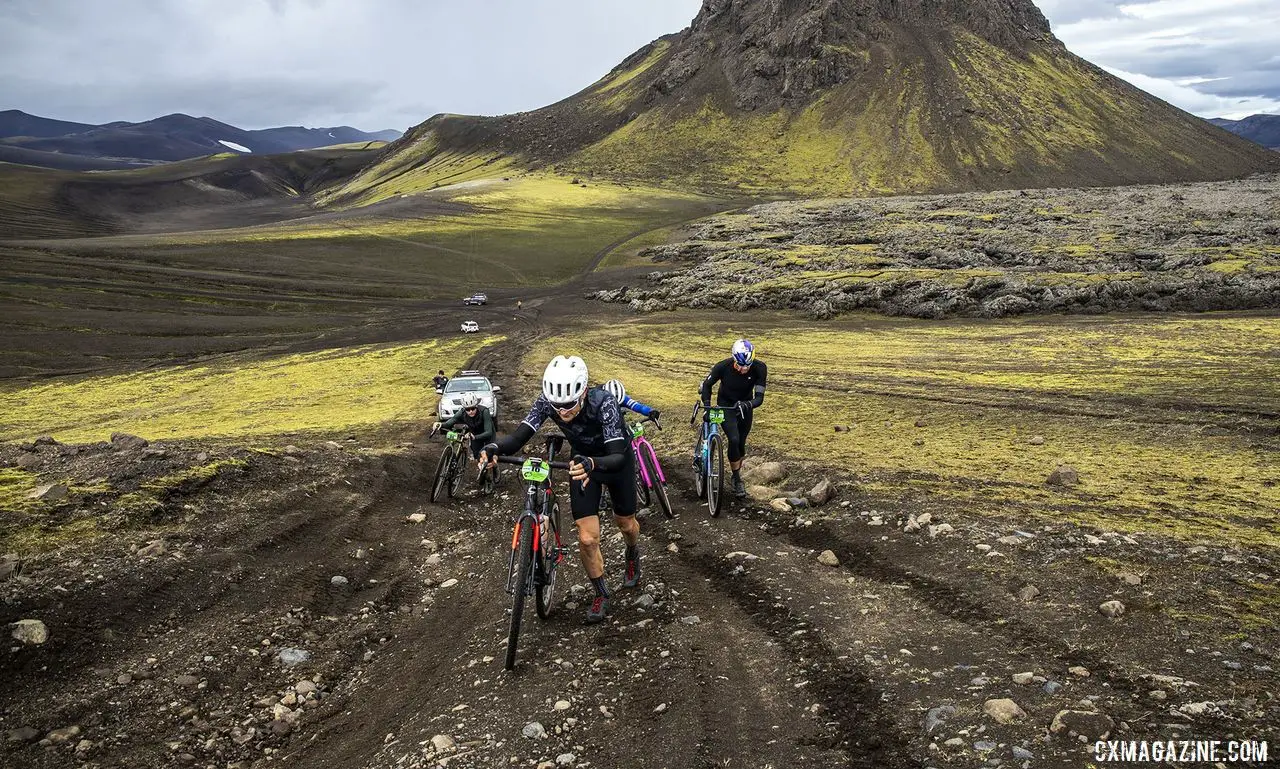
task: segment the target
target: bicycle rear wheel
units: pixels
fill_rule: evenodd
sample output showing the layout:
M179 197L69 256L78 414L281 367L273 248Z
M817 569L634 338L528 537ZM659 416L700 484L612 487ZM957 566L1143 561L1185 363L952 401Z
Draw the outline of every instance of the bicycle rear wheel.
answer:
M514 590L512 596L512 610L505 664L506 669L510 670L514 667L516 659L518 639L520 631L526 592L528 588L533 564L533 522L523 516L516 524L520 527L515 564Z
M651 501L649 488L644 481L644 477L638 462L637 465L635 479L636 477L637 500L640 508L649 507Z
M536 588L536 611L539 618L546 619L554 609L555 587L558 570L558 554L556 536L559 515L558 504L553 503L542 529L540 539L540 556L538 560L538 578Z
M674 514L665 485L661 480L658 471L657 460L651 448L642 453L641 460L645 465L646 472L653 483L653 495L667 518L673 518Z
M710 514L713 518L719 515L722 503L724 480L724 449L722 441L719 435L713 435L710 439L709 464L707 480L707 503Z
M447 445L442 453L438 463L432 483L431 502L435 503L439 501L440 496L443 492L448 481L447 471L449 463L450 452Z

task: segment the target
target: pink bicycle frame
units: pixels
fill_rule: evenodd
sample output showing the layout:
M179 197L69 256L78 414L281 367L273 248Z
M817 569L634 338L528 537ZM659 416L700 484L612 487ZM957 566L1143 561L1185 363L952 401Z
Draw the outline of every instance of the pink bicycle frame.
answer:
M665 476L655 451L650 443L642 435L632 438L632 444L638 466L638 470L646 487L653 488L659 483L665 484ZM658 476L656 483L650 476L646 462L641 461L641 450L646 451Z

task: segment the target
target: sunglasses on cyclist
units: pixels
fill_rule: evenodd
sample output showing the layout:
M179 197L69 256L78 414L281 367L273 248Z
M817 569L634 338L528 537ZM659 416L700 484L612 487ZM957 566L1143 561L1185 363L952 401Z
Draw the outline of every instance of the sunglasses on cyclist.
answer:
M580 411L583 404L582 398L566 407L554 406L557 412L562 419L570 419L576 416Z

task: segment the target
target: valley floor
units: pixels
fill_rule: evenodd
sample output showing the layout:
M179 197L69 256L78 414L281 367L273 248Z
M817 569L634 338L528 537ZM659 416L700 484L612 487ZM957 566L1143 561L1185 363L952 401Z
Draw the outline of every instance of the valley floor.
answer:
M663 458L673 478L678 517L669 521L656 512L642 520L645 586L622 597L609 623L586 628L577 592L545 623L527 616L516 671L502 670L508 615L503 583L516 489L509 479L499 498L427 502L438 445L421 442L427 415L386 426L248 439L176 437L143 447L107 443L0 445L8 489L20 472L69 483L59 550L28 536L20 573L0 582L0 624L38 618L50 633L44 644L13 643L0 660L0 762L13 767L437 767L875 767L1084 767L1092 739L1272 739L1280 732L1274 665L1280 642L1274 509L1259 490L1257 517L1225 518L1222 533L1114 529L1085 514L1014 505L1000 515L954 499L896 492L891 478L854 461L864 444L843 445L843 462L811 458L763 432L757 450L784 463L786 485L800 491L827 475L839 490L830 504L784 511L766 501L736 504L715 520L690 497L680 414L666 409ZM540 304L469 361L502 385L508 428L532 397L542 349L624 320L565 302ZM1271 391L1259 393L1236 438L1273 457L1278 417ZM653 336L660 373L670 369L692 320L679 317ZM5 497L7 533L44 526L17 496ZM802 331L762 320L783 356ZM1217 411L1184 414L1189 429L1226 430ZM1046 406L1024 382L1018 404L980 403L979 410ZM605 550L611 583L619 580L621 542L613 535ZM1121 617L1106 617L1099 606L1115 599L1125 604ZM600 336L595 356L626 355ZM572 557L564 586L584 581ZM897 396L927 404L929 382L925 392ZM785 425L785 409L760 415ZM1128 416L1098 418L1148 428ZM818 561L830 549L839 565Z

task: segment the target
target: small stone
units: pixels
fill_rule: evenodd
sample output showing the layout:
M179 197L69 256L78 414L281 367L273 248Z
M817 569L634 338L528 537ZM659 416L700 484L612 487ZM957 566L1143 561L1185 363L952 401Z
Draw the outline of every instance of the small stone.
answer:
M926 714L924 721L924 733L928 735L932 734L938 730L944 725L948 718L956 714L956 707L949 705L945 705L931 708Z
M440 753L451 751L456 747L456 742L450 735L437 734L431 738L430 742L435 752Z
M1054 681L1048 681L1043 684L1042 689L1045 693L1052 695L1055 694L1061 690L1063 686L1060 682Z
M613 712L605 705L599 705L599 712L607 719L612 719L614 716Z
M1018 546L1027 541L1025 538L1015 535L1007 535L1009 536L1004 536L997 539L997 543L1008 546Z
M700 617L696 615L689 615L681 618L680 620L683 624L690 625L695 625L700 623Z
M167 547L164 540L160 539L152 540L148 544L137 551L136 555L141 558L156 557L165 555L167 551Z
M431 553L425 560L425 565L432 568L441 566L442 558L439 553Z
M1125 610L1124 604L1117 600L1111 600L1101 604L1098 608L1099 612L1105 616L1111 618L1116 618L1124 614Z
M987 752L995 750L999 744L993 741L985 740L983 741L977 741L973 743L973 747L976 751L983 752Z
M37 740L40 736L40 731L32 727L22 727L10 731L7 736L7 742L25 743Z
M196 676L187 674L176 676L175 684L181 687L189 688L197 686L201 680Z
M115 449L122 451L142 449L147 447L149 443L146 439L130 434L117 432L111 435L110 442Z
M1049 475L1045 482L1045 484L1065 487L1078 485L1080 481L1078 473L1075 468L1068 465L1060 465Z
M424 548L430 553L436 553L439 549L439 545L435 541L428 539L423 539L420 544Z
M1010 749L1015 760L1027 760L1032 759L1035 757L1033 752L1020 746L1014 746Z
M666 550L671 553L678 553L679 549L678 545L674 542L672 542L667 545Z
M310 660L311 656L310 652L301 649L293 648L284 648L277 654L277 658L284 667L294 667Z
M1063 710L1056 714L1049 728L1050 735L1058 736L1083 737L1086 741L1105 740L1110 734L1114 726L1114 721L1108 716L1099 712L1087 711Z
M87 753L92 750L94 744L90 740L82 739L77 744L75 748L75 752L82 755Z
M642 609L647 609L653 607L655 603L655 600L652 595L646 594L641 594L635 601L635 606Z
M841 565L840 560L832 550L824 550L819 555L817 559L820 564L830 567L837 567Z
M1017 596L1022 600L1028 602L1033 600L1041 594L1038 588L1033 585L1027 585L1018 591Z
M1046 439L1042 436L1037 435L1029 439L1028 443L1031 445L1044 445Z
M1022 685L1027 685L1033 682L1034 678L1034 674L1030 672L1024 672L1020 673L1012 674L1012 679L1015 684Z
M44 738L54 745L64 744L76 738L80 735L81 731L80 727L75 725L52 730Z
M984 703L983 710L990 717L999 723L1006 724L1026 718L1026 714L1011 698L990 699Z
M547 737L546 731L542 724L538 722L532 722L525 725L522 730L522 735L527 738L532 739L543 739Z
M440 584L440 588L450 588L458 584L458 580L455 578L450 578Z
M338 587L345 587L349 585L349 580L345 576L339 575L334 575L330 581L331 585Z
M943 523L941 524L929 526L928 533L931 538L936 538L941 535L953 533L955 529L949 524Z
M302 679L293 687L296 693L301 696L305 696L313 693L317 691L317 687L314 682L308 679Z
M39 455L32 453L25 453L18 457L16 464L20 469L30 469L35 467L41 463L41 459Z
M39 486L27 495L27 498L48 502L56 502L66 497L69 492L69 488L66 484L60 483L56 483Z
M1159 701L1165 701L1168 695L1165 691L1161 690L1152 690L1148 692L1148 696L1152 699Z
M945 741L944 744L945 746L955 748L962 747L966 744L963 739L957 737L955 738L951 738Z
M11 637L25 645L41 645L49 640L49 632L46 626L42 621L35 619L23 619L14 623Z
M1117 576L1122 581L1131 586L1138 586L1142 584L1142 577L1138 575L1130 573L1123 573Z
M791 511L792 507L785 498L776 498L770 501L770 506L775 512L786 513Z
M807 492L806 497L811 505L816 507L824 505L833 499L835 495L835 489L829 479L824 478Z
M1091 673L1088 669L1082 666L1073 666L1068 669L1068 672L1077 677L1082 678L1090 677Z
M575 754L571 753L561 753L556 758L556 765L561 766L572 766L576 760Z
M663 713L668 707L666 703L662 703L654 708L652 712L657 713Z
M415 513L409 515L406 519L408 523L415 524L419 524L425 522L427 516L423 513Z
M133 680L133 676L128 673L122 673L117 678L117 683L121 685L126 685L131 684Z
M571 704L569 701L561 699L557 701L554 705L554 710L559 711L565 711L571 708Z

